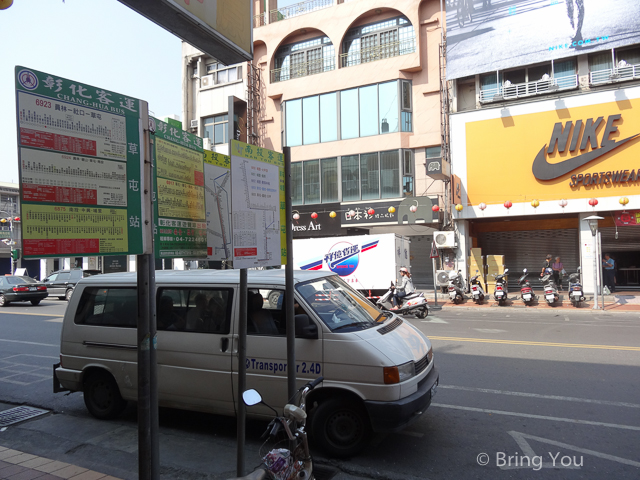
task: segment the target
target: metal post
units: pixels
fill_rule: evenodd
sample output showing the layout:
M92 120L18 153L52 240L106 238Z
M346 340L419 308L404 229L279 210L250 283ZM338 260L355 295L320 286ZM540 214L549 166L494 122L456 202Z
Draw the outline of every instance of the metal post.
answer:
M159 417L158 394L157 361L157 329L156 308L155 293L156 289L155 278L155 262L154 255L150 255L150 259L148 263L149 273L149 338L151 339L150 350L149 394L150 422L151 460L151 478L156 479L160 479L159 438Z
M434 306L436 307L438 306L437 293L437 285L436 264L436 260L434 257L432 260L433 277L434 285Z
M292 189L291 156L290 147L283 147L284 162L285 184L286 250L287 263L285 269L286 328L287 330L287 344L288 398L290 398L296 393L296 370L295 347L295 322L294 301L293 256L293 231L290 223L292 218Z
M592 309L599 309L598 302L598 294L599 296L598 287L598 258L597 247L596 234L592 232L592 247L593 255L594 261L593 259L594 277L594 305Z
M152 480L151 471L152 456L151 435L150 378L151 374L150 345L150 316L149 307L150 303L149 274L149 263L153 261L153 256L149 254L137 255L137 272L138 320L137 324L138 366L138 440L139 480Z
M238 341L238 392L237 443L237 470L236 475L240 477L245 475L244 462L245 430L246 420L246 406L242 400L242 395L246 388L246 348L247 326L247 303L248 297L247 274L247 268L242 268L239 272L240 276L239 287L239 318Z
M601 241L601 233L599 230L597 235L598 251L598 261L599 265L600 283L601 301L603 310L605 309L604 294L604 270L602 267L602 263L603 255Z

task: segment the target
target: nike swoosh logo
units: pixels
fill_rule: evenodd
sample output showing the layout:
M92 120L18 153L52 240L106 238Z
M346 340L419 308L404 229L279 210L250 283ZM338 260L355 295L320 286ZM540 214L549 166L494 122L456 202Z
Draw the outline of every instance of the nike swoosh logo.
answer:
M535 158L532 167L532 174L539 180L553 180L562 176L602 156L629 141L635 138L640 134L635 135L608 145L575 157L571 158L559 163L551 164L547 161L545 153L547 145L543 146Z

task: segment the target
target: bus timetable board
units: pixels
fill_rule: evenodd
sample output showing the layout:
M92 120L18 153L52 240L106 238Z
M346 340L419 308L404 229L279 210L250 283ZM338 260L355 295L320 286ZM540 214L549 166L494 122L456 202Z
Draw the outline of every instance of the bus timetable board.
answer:
M85 255L135 255L143 253L142 171L143 129L147 124L147 102L17 65L15 69L19 167L23 230L23 257L28 258Z
M155 209L154 244L156 258L207 258L207 234L205 204L204 171L204 155L201 138L153 117L155 127L154 150Z

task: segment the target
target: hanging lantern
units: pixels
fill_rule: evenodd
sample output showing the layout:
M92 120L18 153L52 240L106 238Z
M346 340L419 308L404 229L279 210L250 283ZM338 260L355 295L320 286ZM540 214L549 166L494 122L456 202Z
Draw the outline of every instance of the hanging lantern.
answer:
M619 199L619 203L624 206L625 206L629 203L629 199L626 197L622 197Z
M559 203L559 205L563 208L567 206L568 202L566 199L562 199Z
M318 218L318 214L315 212L314 211L311 215L311 218L315 220L316 219Z
M293 214L293 219L295 220L299 220L300 218L299 212L298 214L297 212Z
M591 198L588 203L589 203L590 206L594 207L598 204L598 200L595 198Z
M411 205L409 209L412 213L415 213L416 212L418 207L415 205Z
M512 207L512 203L511 201L507 201L504 203L504 207L508 209L510 209Z
M440 209L441 208L437 205L433 205L435 206L432 206L432 211L434 212L438 212Z
M12 6L13 2L13 0L0 0L0 10L4 10L7 9Z
M350 217L354 217L355 216L355 212L354 210L350 210L348 213Z
M337 215L335 211L331 211L329 215L331 219L332 218L335 218Z
M536 199L535 199L531 201L531 205L533 208L537 208L540 204L540 202Z
M388 208L388 212L391 213L395 213L395 209L396 211L395 207L391 206Z
M369 208L367 211L367 213L369 216L373 216L375 214L375 210L373 208Z
M487 208L487 205L484 203L480 203L478 206L482 212L483 211Z
M463 206L462 204L458 204L455 206L455 210L459 212L461 212L463 210Z

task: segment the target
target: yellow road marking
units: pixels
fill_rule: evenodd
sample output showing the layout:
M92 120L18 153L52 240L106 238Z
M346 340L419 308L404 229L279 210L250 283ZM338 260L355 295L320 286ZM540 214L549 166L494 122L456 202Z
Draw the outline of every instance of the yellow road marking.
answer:
M429 336L430 340L439 340L464 342L485 343L498 344L519 345L540 346L574 348L597 349L632 351L640 351L640 347L623 346L603 345L576 344L564 343L539 342L527 341L506 340L494 339L470 338L453 337Z
M44 321L48 322L59 323L63 323L63 321L64 317L58 317L50 319Z
M59 317L59 314L49 314L39 313L19 312L10 312L6 311L8 312L0 312L0 314L23 315L36 316Z

